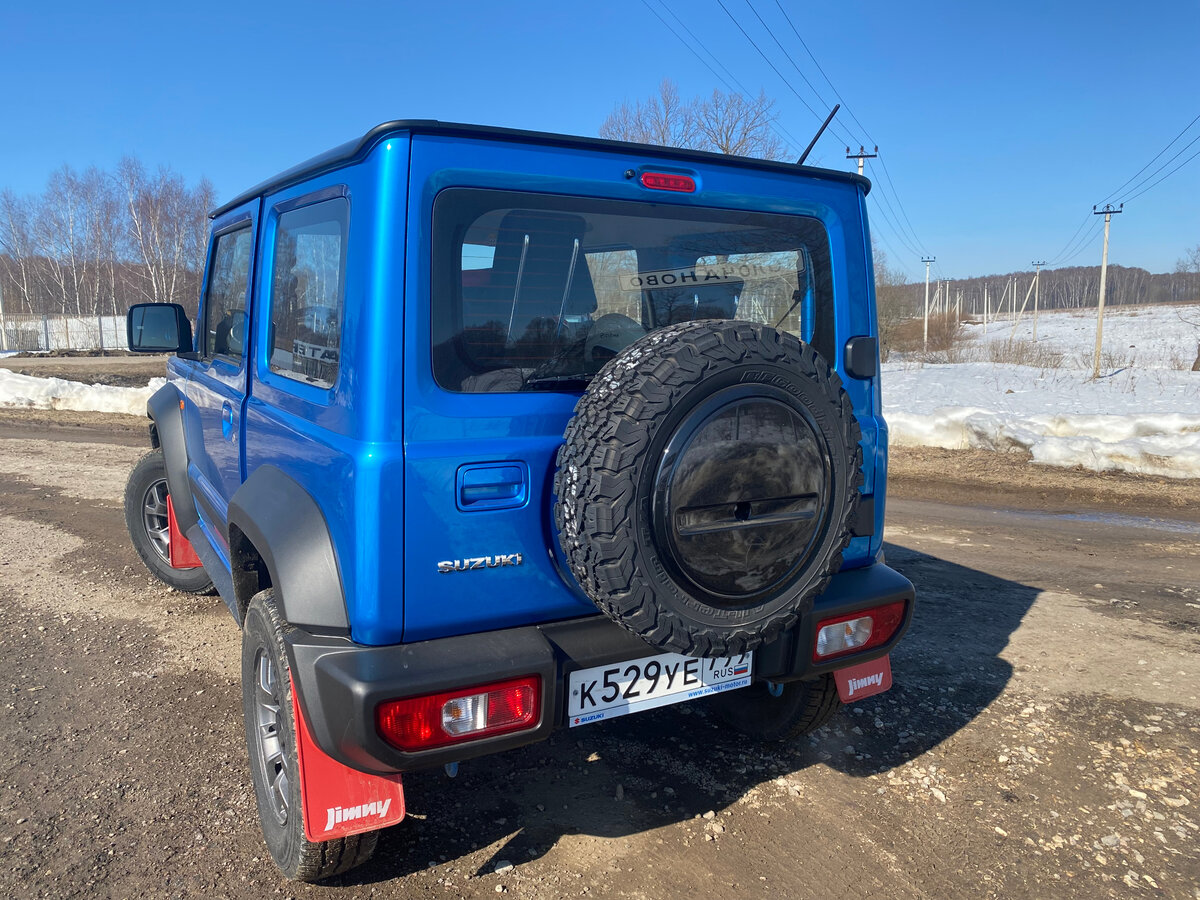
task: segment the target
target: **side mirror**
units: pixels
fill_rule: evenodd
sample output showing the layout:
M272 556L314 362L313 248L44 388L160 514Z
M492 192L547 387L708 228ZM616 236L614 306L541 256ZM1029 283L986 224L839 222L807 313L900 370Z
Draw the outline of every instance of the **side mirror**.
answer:
M129 350L136 352L175 353L191 353L193 346L191 324L182 306L177 304L149 303L132 305L127 314L127 337Z

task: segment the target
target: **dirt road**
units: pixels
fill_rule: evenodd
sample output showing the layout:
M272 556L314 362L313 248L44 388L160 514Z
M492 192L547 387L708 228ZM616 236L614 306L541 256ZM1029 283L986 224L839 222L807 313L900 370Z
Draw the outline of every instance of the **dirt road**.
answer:
M761 748L725 732L698 707L673 707L555 735L549 742L464 766L457 780L429 772L405 780L410 819L383 835L376 860L331 887L281 882L260 839L241 738L237 631L218 599L172 593L147 577L126 540L119 503L126 471L143 449L141 432L81 415L69 425L16 415L0 417L0 642L5 700L0 726L0 895L17 897L254 896L323 897L708 897L1200 897L1200 526L1192 509L1170 509L1132 488L1106 507L1095 475L1049 481L1006 505L1004 488L979 489L982 476L955 478L943 466L898 465L889 516L887 560L917 583L919 603L914 626L893 659L895 688L844 710L829 727L790 746Z

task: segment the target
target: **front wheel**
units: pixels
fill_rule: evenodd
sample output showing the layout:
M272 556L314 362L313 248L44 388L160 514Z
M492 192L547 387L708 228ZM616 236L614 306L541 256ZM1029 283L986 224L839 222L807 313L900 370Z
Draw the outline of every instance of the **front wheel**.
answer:
M760 741L771 742L785 741L813 731L825 724L841 706L833 675L824 675L817 679L772 686L765 682L757 682L746 688L715 695L710 700L710 709L725 723L741 733Z
M124 509L127 528L135 549L151 573L161 581L181 591L202 594L212 590L213 583L203 568L178 569L171 566L169 553L168 494L165 464L161 450L154 450L141 458L135 465L128 480L124 497Z
M289 668L283 642L283 621L275 606L273 588L255 594L248 607L243 628L242 657L243 710L249 762L263 834L271 856L287 878L314 883L347 871L369 860L377 846L378 832L368 832L322 842L313 842L305 838L297 746L297 732Z

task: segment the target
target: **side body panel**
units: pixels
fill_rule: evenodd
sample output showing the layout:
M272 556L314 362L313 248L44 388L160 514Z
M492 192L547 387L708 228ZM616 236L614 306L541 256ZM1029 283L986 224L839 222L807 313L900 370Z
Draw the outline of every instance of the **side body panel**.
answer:
M389 440L389 421L400 418L402 375L398 346L403 306L404 208L409 142L402 136L380 142L359 162L264 196L256 274L257 310L252 322L250 395L244 417L245 471L248 482L266 464L275 467L311 497L326 524L344 597L330 598L329 610L342 607L348 614L352 639L365 644L397 643L403 635L403 448L399 440ZM277 226L281 213L330 197L345 197L349 208L349 229L344 270L338 371L332 387L326 389L272 372L268 360L272 334L272 300ZM287 589L280 596L287 611Z

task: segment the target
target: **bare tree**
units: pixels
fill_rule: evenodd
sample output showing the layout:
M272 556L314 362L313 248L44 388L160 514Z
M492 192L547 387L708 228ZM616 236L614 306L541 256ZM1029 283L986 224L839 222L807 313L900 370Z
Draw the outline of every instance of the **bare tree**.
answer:
M909 293L906 289L908 279L902 270L889 267L887 255L873 239L872 243L876 296L877 318L881 358L886 360L896 341L897 330L904 319L915 314Z
M15 288L22 304L29 313L34 313L34 300L37 293L36 278L34 271L35 255L31 240L31 203L7 189L0 193L0 252L3 256L6 287L10 285Z
M136 258L141 261L139 291L147 299L160 302L182 302L194 312L198 298L194 296L187 275L202 270L207 227L207 211L212 203L214 191L210 183L204 178L195 189L189 189L179 175L163 167L151 176L139 160L127 156L119 162L116 179L122 191L130 241Z
M761 91L757 98L750 99L738 94L727 94L715 89L708 101L698 103L695 108L698 131L701 137L701 148L714 150L726 154L771 159L782 159L786 156L783 144L771 127L775 119L772 102Z
M52 173L42 194L22 198L8 189L0 193L0 286L13 301L9 311L19 308L30 314L53 312L76 315L120 314L133 299L173 300L195 310L204 261L208 228L207 212L214 202L214 191L207 179L190 188L181 177L164 168L151 176L137 159L125 159L115 175L93 167L80 174L66 165Z
M1175 272L1181 274L1200 274L1200 243L1197 246L1186 251L1184 255L1176 262Z
M783 159L786 154L785 147L774 131L774 103L762 92L755 98L714 90L710 98L682 99L674 82L664 79L655 95L646 100L620 103L600 126L599 135L605 138L771 159Z

